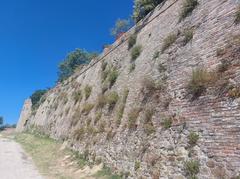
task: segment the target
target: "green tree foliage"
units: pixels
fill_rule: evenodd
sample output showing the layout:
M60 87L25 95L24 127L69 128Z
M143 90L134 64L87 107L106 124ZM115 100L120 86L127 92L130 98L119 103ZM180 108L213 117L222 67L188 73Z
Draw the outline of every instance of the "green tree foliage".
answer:
M0 125L3 125L4 118L1 116L0 117Z
M159 4L165 0L135 0L134 2L134 6L133 17L135 21L136 22L140 21L143 18L150 12Z
M115 21L115 25L111 30L111 35L117 37L118 37L118 35L127 31L128 31L131 25L130 20L122 19L117 19L116 23Z
M32 94L30 98L32 102L32 106L34 110L37 106L38 106L40 101L43 96L47 91L48 90L38 90L36 91Z
M98 55L95 53L90 53L84 50L80 49L76 49L76 50L68 54L67 56L59 66L58 77L58 82L61 82L69 77L73 74L76 69L77 68L81 65L88 64L91 60L92 59Z

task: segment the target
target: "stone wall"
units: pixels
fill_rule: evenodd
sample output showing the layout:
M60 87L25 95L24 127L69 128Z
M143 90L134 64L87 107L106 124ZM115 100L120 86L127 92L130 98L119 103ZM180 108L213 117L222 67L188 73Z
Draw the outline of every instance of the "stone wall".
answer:
M100 159L117 172L130 173L129 178L186 178L190 176L189 172L186 168L186 163L193 161L199 162L200 170L197 176L202 179L207 178L233 178L238 176L240 171L240 112L238 95L230 95L230 93L239 89L240 37L240 27L234 23L235 13L237 9L237 2L233 0L213 0L207 1L199 0L199 4L187 18L179 23L179 15L183 0L168 0L137 25L119 39L106 51L93 61L62 84L58 85L47 93L46 99L35 113L23 111L17 128L36 128L57 139L68 141L69 146L81 152L88 152L91 160ZM192 69L201 68L207 70L215 79L200 96L194 99L189 94L186 87L192 75ZM103 69L103 63L107 63L107 69L117 69L118 75L116 82L106 91L105 96L113 92L118 92L119 99L115 106L104 105L102 109L98 107L98 103L106 84L102 82ZM135 62L135 68L131 73L131 52L128 48L128 37L137 30L137 45L142 45L142 52ZM165 40L170 34L176 34L177 39L171 46L161 53ZM193 37L191 41L185 44L185 29L193 29ZM124 103L124 94L125 90L129 90L122 118L118 118L119 111ZM200 139L194 145L190 145L189 135L198 134ZM84 90L87 85L93 88L89 99L84 99ZM226 69L220 73L219 68L227 60ZM79 95L80 91L83 96L81 101Z

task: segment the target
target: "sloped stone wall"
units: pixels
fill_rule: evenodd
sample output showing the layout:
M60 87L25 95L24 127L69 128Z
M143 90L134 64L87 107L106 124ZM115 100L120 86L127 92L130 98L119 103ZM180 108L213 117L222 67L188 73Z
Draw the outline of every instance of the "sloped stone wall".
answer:
M207 1L199 0L199 4L187 18L179 23L179 15L183 0L169 0L160 6L145 19L114 43L111 48L63 83L58 85L47 93L45 102L39 107L35 114L26 118L23 114L18 125L24 128L37 128L54 138L68 141L69 146L81 152L88 152L91 160L101 159L114 170L125 173L130 172L129 178L186 178L190 176L185 166L188 161L199 161L200 172L196 175L201 179L208 178L233 178L238 176L240 171L240 134L239 99L229 96L229 90L239 88L240 57L239 50L240 26L234 23L235 13L237 9L237 2L232 0L213 0ZM200 67L215 73L217 77L214 83L208 86L207 90L199 97L193 100L187 91L186 87L192 75L192 70ZM98 100L105 85L102 81L102 73L103 63L108 63L107 68L117 69L118 73L117 80L105 94L117 92L120 98L112 110L107 104L101 109L97 108ZM142 52L135 62L135 69L130 73L131 61L131 52L128 48L128 38L138 28L136 45L142 45ZM164 41L170 34L176 34L177 40L161 54ZM185 29L193 29L193 39L188 43L184 45L184 35ZM124 93L128 90L123 116L120 121L117 116L123 102ZM190 145L188 137L193 133L200 135L196 145ZM227 69L220 74L217 70L224 60L228 61ZM93 89L89 98L85 99L84 90L87 85ZM133 112L139 115L132 125L129 121ZM83 100L76 101L76 93L81 92ZM152 112L151 120L146 123L145 117ZM83 109L92 107L88 115ZM170 128L166 128L168 120L172 122ZM27 119L28 122L25 127L23 125ZM154 81L155 87L151 86Z

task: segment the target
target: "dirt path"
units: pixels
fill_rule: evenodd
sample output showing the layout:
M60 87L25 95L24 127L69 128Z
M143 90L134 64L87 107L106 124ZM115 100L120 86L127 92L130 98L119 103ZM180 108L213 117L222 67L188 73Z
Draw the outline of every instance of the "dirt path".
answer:
M2 138L0 135L0 167L1 179L43 179L38 172L35 167L31 160L25 153L19 144L18 144L14 141L10 139Z

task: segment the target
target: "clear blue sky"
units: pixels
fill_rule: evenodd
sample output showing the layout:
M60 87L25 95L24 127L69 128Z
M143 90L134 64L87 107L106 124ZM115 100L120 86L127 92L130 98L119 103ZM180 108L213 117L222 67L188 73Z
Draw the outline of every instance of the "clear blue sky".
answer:
M83 48L90 51L101 51L103 44L112 43L113 39L109 34L109 30L114 24L116 18L127 18L131 13L133 4L133 0L123 0L119 1L111 0L43 0L39 1L33 0L2 0L0 3L0 92L0 116L4 116L6 123L16 123L18 119L24 100L30 96L34 90L53 86L57 78L57 67L60 61L65 57L67 53L77 48Z

